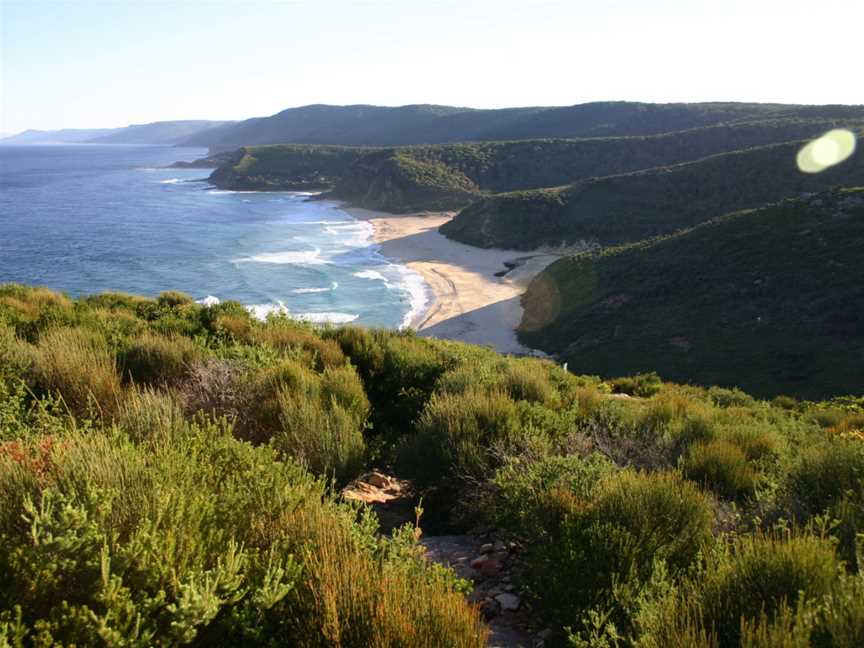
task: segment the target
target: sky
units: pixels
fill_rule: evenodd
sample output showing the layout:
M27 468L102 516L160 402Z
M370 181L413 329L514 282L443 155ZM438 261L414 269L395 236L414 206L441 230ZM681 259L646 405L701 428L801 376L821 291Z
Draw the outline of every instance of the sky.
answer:
M749 101L799 103L864 103L858 32L864 19L863 0L325 0L65 0L0 0L0 132L40 129L111 127L169 119L244 119L310 103L399 105L425 103L479 107L567 105L600 100L671 101Z

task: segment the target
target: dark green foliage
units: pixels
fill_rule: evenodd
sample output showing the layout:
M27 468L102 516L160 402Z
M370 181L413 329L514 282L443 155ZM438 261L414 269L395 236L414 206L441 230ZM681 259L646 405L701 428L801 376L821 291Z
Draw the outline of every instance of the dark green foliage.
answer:
M312 105L288 109L266 118L256 118L203 131L183 142L188 146L208 146L212 150L224 151L247 145L294 143L363 146L387 146L443 142L520 139L551 137L602 137L616 135L642 135L708 126L722 123L761 120L849 119L862 115L859 107L806 106L735 103L657 104L632 102L594 102L574 106L490 109L476 109L430 105L413 105L397 107Z
M613 585L619 581L647 582L660 562L673 572L685 569L695 561L699 552L711 539L711 510L707 498L696 488L673 474L648 475L625 471L614 477L607 477L590 499L560 486L548 491L536 514L542 522L534 528L543 529L545 537L536 539L529 549L528 561L534 577L534 590L546 613L563 625L580 623L582 614L589 609L597 607L616 617L620 630L626 621L611 599Z
M864 445L859 440L838 438L803 450L797 461L791 468L789 477L791 489L798 499L805 504L812 513L819 513L836 504L845 496L850 495L862 503L864 496Z
M609 245L640 241L690 227L733 211L760 207L786 198L829 189L835 185L856 186L864 185L864 153L858 152L841 164L817 174L802 173L796 166L796 154L805 142L788 142L724 153L685 163L581 181L566 187L501 194L475 202L442 227L442 233L461 242L482 247L530 250L542 245L599 243Z
M682 471L686 477L711 490L723 498L734 499L754 494L757 480L755 471L749 464L746 455L737 445L724 440L719 439L706 443L693 444L682 462Z
M667 238L556 261L534 280L522 301L526 309L520 339L529 346L560 354L573 370L613 376L655 370L665 379L740 387L755 395L770 396L780 393L815 398L861 391L864 386L860 369L864 327L864 266L859 262L864 252L864 191L843 189L807 199L788 201L759 211L728 216Z
M448 356L428 340L415 337L409 334L346 327L330 333L358 369L373 407L372 419L374 432L398 438L408 433L431 395L436 382L449 365Z
M614 393L618 393L641 397L650 397L659 392L662 386L662 382L656 372L646 373L629 377L617 378L609 381Z
M723 648L737 646L740 633L741 618L756 622L763 613L771 620L784 603L793 607L801 596L817 600L830 593L837 583L841 568L830 542L814 537L781 539L755 537L743 540L732 547L730 555L721 557L716 565L712 566L702 587L702 616L704 627L713 629Z
M174 383L181 379L189 364L201 355L201 351L190 339L183 337L168 337L160 335L145 334L134 339L128 347L120 355L119 360L122 376L136 382L151 384L159 382Z

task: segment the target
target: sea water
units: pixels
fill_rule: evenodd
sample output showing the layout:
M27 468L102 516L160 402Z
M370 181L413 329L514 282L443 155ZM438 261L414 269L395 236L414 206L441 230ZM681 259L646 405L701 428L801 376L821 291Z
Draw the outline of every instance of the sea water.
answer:
M206 181L209 170L164 168L172 162L202 157L204 149L146 146L61 145L63 146L0 147L0 281L40 285L77 295L116 291L152 296L166 290L180 290L207 304L236 299L259 317L275 312L316 322L348 323L394 327L406 325L425 305L424 283L418 274L381 256L373 243L371 225L351 217L336 203L307 194L284 192L235 192L216 189Z

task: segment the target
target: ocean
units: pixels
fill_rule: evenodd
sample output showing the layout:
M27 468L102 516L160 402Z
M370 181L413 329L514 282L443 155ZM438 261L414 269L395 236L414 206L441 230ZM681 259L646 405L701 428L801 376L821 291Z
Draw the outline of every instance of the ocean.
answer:
M371 225L354 219L335 202L313 199L309 194L285 192L238 192L217 190L206 181L210 170L163 168L174 161L195 159L207 153L202 149L147 146L60 145L23 147L0 146L0 281L40 285L77 295L116 291L152 296L167 290L180 290L205 304L223 300L239 300L260 318L273 311L316 322L348 323L393 327L405 325L426 306L425 285L418 273L382 257L372 239Z

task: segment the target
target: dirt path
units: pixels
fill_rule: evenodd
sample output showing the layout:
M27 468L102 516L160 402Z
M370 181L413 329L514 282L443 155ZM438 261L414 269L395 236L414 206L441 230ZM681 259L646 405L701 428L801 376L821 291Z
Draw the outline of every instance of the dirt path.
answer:
M488 646L492 648L541 648L544 644L542 636L529 631L530 613L519 592L519 575L522 571L520 556L521 546L498 539L492 529L479 529L470 534L456 535L422 536L419 543L426 549L426 559L450 568L460 577L472 582L475 587L466 599L478 607L489 625L490 631ZM413 520L416 501L409 482L375 471L359 477L342 491L346 498L362 501L370 505L378 514L382 533L389 533L395 528Z

